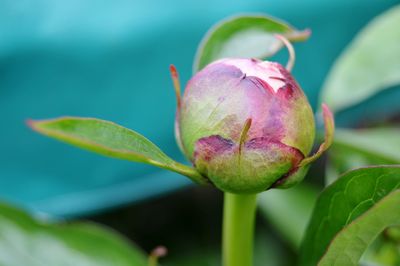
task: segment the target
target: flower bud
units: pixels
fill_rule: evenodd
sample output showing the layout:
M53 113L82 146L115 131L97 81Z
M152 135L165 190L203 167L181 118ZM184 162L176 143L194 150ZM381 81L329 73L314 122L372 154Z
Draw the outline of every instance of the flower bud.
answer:
M302 180L308 168L307 164L316 159L331 143L326 143L314 156L306 158L312 148L315 135L315 124L312 110L305 95L290 73L279 63L249 59L222 59L207 66L192 78L187 85L177 113L176 132L181 148L199 172L221 190L234 193L257 193L272 187L289 187ZM333 132L333 120L329 111L324 105L324 116Z

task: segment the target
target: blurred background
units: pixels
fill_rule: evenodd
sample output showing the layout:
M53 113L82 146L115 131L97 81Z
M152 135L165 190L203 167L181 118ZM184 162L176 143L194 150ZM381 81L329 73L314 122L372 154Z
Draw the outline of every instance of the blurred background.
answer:
M184 177L148 166L105 158L65 145L32 132L25 124L27 118L40 119L68 115L100 118L113 121L145 135L173 158L184 162L173 137L173 124L176 104L168 67L172 63L177 66L183 84L191 77L193 59L199 42L208 29L219 20L238 13L265 13L282 19L299 29L310 28L313 34L307 42L295 44L297 59L293 73L305 91L314 109L317 105L320 88L335 59L363 26L375 16L397 3L393 0L314 1L310 0L260 1L251 0L225 1L221 0L185 1L143 1L133 0L99 1L1 0L0 5L0 117L2 123L0 133L0 198L28 209L33 213L57 219L89 219L111 226L131 239L147 252L160 243L170 248L170 254L165 260L165 265L190 265L184 259L199 256L198 265L213 265L218 261L222 200L222 194L211 188L196 188ZM292 256L280 256L283 251L285 255L293 253L290 248L282 249L287 243L269 230L270 224L259 217L259 230L269 236L258 240L258 248L269 252L257 252L258 260L262 261L265 256L280 257L288 266ZM361 111L339 115L338 124L353 126ZM323 183L321 168L316 165L310 172L307 182L317 185ZM285 53L276 57L286 63Z

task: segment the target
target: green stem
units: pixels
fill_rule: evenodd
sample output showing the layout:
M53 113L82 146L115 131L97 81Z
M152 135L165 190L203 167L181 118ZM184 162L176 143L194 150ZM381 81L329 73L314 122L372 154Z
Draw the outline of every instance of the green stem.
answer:
M223 266L253 266L253 252L254 230L256 203L257 194L234 194L225 192L224 199L223 236Z

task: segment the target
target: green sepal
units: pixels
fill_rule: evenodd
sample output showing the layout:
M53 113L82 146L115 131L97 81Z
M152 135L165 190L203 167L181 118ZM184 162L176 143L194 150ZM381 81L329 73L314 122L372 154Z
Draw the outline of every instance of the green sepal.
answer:
M323 143L320 146L316 153L302 160L299 165L300 168L309 164L313 162L319 158L332 144L334 136L335 127L334 122L334 118L332 113L329 109L329 108L326 104L322 104L323 117L324 121L325 131L325 139Z

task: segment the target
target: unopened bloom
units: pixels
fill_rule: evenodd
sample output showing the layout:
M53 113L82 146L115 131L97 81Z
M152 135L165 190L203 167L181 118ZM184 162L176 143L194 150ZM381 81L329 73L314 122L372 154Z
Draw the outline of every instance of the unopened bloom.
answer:
M206 177L217 187L224 191L236 193L253 193L260 192L272 187L289 187L301 181L306 173L310 162L316 159L330 144L333 131L333 122L331 114L325 105L323 109L328 138L315 155L306 159L313 146L315 135L315 126L313 112L304 93L287 69L278 63L253 59L232 59L228 58L213 62L195 75L187 84L183 97L180 101L177 115L176 128L177 138L184 153L202 175Z

